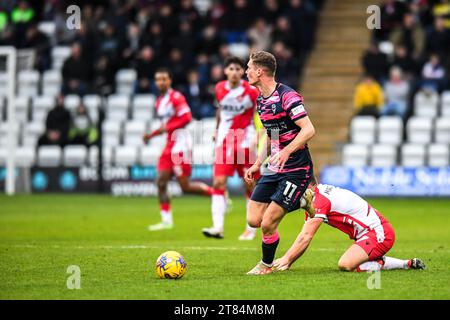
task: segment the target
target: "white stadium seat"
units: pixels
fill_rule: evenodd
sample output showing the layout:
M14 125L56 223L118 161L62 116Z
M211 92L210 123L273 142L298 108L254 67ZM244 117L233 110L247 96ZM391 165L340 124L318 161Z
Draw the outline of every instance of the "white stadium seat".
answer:
M44 167L57 167L61 165L62 153L62 149L58 146L41 146L38 150L38 165Z
M56 96L60 93L62 84L62 76L60 71L58 70L48 70L43 73L42 82L42 95L52 96Z
M100 108L101 104L101 98L99 95L91 94L89 95L85 95L83 98L83 104L89 109L96 109Z
M71 48L68 46L57 46L52 49L51 55L52 57L52 69L57 69L57 70L61 69L63 65L65 60L70 56L71 52Z
M70 95L66 95L64 99L64 105L66 109L72 112L80 105L81 101L81 99L79 95L73 94L68 94Z
M414 115L420 117L430 117L432 118L437 116L438 114L439 95L436 93L430 93L418 92L414 98Z
M17 166L20 167L24 167L28 168L34 165L35 163L36 158L36 154L35 147L33 146L25 146L21 147L18 147L15 152L15 161Z
M441 115L445 117L450 116L450 91L444 91L441 95Z
M112 165L113 161L114 152L114 148L112 147L102 147L102 160L104 165Z
M15 151L15 165L18 167L23 167L28 168L34 165L35 161L36 154L35 153L35 149L30 147L18 147ZM8 151L6 147L0 147L0 166L5 166L6 164L7 157L8 153Z
M125 95L121 95L113 94L108 97L108 104L106 112L106 118L112 120L123 121L127 119L128 117L128 110L130 102L129 97Z
M162 149L151 146L145 146L141 148L141 151L139 155L139 163L142 165L157 165Z
M156 99L154 95L150 94L137 94L133 97L132 108L135 110L144 110L152 112L154 110Z
M376 121L375 117L367 116L357 116L352 119L350 127L351 133L351 139L352 143L357 144L362 144L366 145L373 144L375 141Z
M444 167L449 165L449 159L450 155L449 146L448 144L430 144L428 150L428 166L435 167Z
M406 167L421 167L425 165L425 147L424 145L412 144L405 144L401 146L401 164Z
M18 79L17 83L18 93L19 96L34 96L38 95L39 87L39 83L40 75L38 71L32 70L23 70L18 73Z
M420 144L429 144L432 140L433 120L430 118L415 117L411 117L407 123L407 139L409 143Z
M22 145L26 146L35 147L39 138L45 131L45 123L41 121L37 122L30 122L25 124L22 137Z
M0 122L0 146L7 146L8 144L9 130L9 124L6 122ZM20 122L16 122L13 129L14 131L15 144L18 145L19 141L19 134L21 129L21 125Z
M0 97L3 97L8 95L8 77L6 73L4 72L0 72Z
M342 158L342 164L345 166L353 167L366 166L368 162L368 158L369 154L368 150L368 146L364 145L348 144L343 147Z
M49 111L55 106L56 102L55 97L51 96L35 96L37 97L33 97L32 102L32 114L31 112L33 122L34 121L45 121Z
M120 145L121 126L122 128L121 122L117 121L107 120L105 120L102 125L102 129L103 139L102 144L103 142L103 146L108 146L112 147Z
M443 117L439 118L436 120L435 133L435 139L436 143L439 143L450 144L450 116L448 117Z
M372 146L371 153L371 165L377 167L391 167L396 165L397 161L397 148L393 145L378 144Z
M16 96L15 99L16 117L16 121L18 121L24 123L28 121L29 119L29 101L30 101L29 97L25 96ZM7 103L5 103L6 113L7 116Z
M88 150L86 146L82 145L69 145L64 148L63 157L63 163L65 166L72 167L79 167L85 165L87 161L88 154Z
M403 122L401 117L393 116L380 117L377 124L378 126L378 143L382 144L386 144L397 145L401 144L403 140Z
M120 146L115 148L115 165L124 166L131 166L136 164L138 160L138 147L134 146Z
M137 121L129 121L125 123L124 138L124 145L129 146L142 146L143 144L142 138L147 129L147 123L143 121L139 121L135 120Z
M122 94L131 95L134 91L134 86L137 76L137 72L133 69L122 69L117 72L115 77L116 83L116 91L118 94Z
M132 114L132 119L135 120L149 121L152 120L153 116L153 112L151 110L135 109Z

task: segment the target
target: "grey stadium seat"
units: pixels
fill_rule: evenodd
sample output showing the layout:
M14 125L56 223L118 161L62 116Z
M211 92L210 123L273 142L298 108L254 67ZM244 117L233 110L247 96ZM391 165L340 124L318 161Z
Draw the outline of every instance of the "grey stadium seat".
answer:
M441 117L436 120L435 133L435 141L438 143L450 144L450 117Z
M447 144L431 144L428 148L428 165L432 167L445 167L449 165L449 156L450 158L449 145Z
M73 167L77 167L84 166L87 162L88 154L88 150L86 146L82 145L69 145L64 148L63 157L63 164L66 166Z
M137 72L133 69L122 69L117 72L115 77L116 83L116 92L119 94L124 94L129 95L133 93L134 89L134 85L137 77Z
M17 85L18 89L18 95L21 96L34 96L38 95L39 89L39 85L40 75L38 71L32 70L23 70L18 73L18 81Z
M429 144L432 140L433 120L430 118L415 117L411 117L407 123L407 139L409 143L418 144Z
M129 121L125 123L124 138L124 145L129 146L142 146L143 144L142 138L147 129L147 124L146 122L135 120L137 121Z
M378 128L378 143L383 144L400 145L403 140L403 122L401 117L393 116L380 117L377 124Z
M24 167L28 168L34 165L35 164L36 156L36 152L34 147L30 146L22 146L24 147L19 147L16 149L15 156L16 165L19 167Z
M37 122L30 122L25 124L24 127L22 138L22 144L25 146L35 147L39 138L45 131L45 123L41 121Z
M150 146L145 146L140 149L139 158L139 163L142 165L157 165L162 149L160 149Z
M61 69L65 60L70 56L71 52L71 48L68 46L57 46L52 49L51 55L52 57L52 69L57 69L57 70Z
M117 121L109 120L105 120L102 125L103 142L103 146L116 146L120 144L121 129L122 127L121 122Z
M401 146L401 164L406 167L421 167L425 165L425 145L413 144L405 144Z
M106 114L106 118L112 120L118 120L123 121L127 119L128 117L128 113L130 102L129 97L125 95L121 95L113 94L108 97L108 100Z
M72 112L80 105L81 101L81 97L75 94L68 94L70 95L66 95L64 99L64 105L66 109Z
M378 167L391 167L396 165L397 161L397 150L396 146L382 144L372 145L371 154L371 165Z
M62 151L60 147L58 146L41 146L38 150L38 156L37 160L39 166L46 167L56 167L61 165L62 155Z
M56 102L56 101L55 97L51 96L37 96L32 99L32 117L33 121L45 121L46 118L49 111L55 106Z
M376 121L375 117L367 116L357 116L352 119L350 127L351 135L351 139L352 143L357 144L362 144L366 145L375 143Z
M426 94L422 92L418 92L414 99L414 115L420 117L430 117L432 118L438 116L438 110L439 98L438 94L434 93Z
M114 160L115 165L124 166L131 166L137 164L138 160L138 147L132 146L120 146L115 148L115 162Z
M347 144L343 147L342 156L342 165L352 167L367 166L369 154L368 150L368 146L366 145Z
M42 95L51 96L56 96L60 93L62 84L62 76L60 71L58 70L48 70L43 73L42 80Z

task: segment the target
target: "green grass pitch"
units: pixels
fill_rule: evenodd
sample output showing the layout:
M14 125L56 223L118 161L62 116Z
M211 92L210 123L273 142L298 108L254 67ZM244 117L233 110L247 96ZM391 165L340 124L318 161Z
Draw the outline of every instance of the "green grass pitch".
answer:
M393 200L383 199L370 200L372 204L390 220L396 231L396 242L389 255L401 258L421 257L427 263L428 271L405 270L381 272L381 289L368 289L367 283L370 273L346 273L338 271L337 262L340 256L352 242L342 233L326 225L322 226L307 252L288 272L276 273L262 277L248 276L244 274L260 260L260 232L256 241L243 242L237 240L245 225L245 202L243 198L233 198L233 211L226 216L225 240L207 239L201 234L201 228L210 225L210 199L198 197L183 197L172 201L176 229L150 233L146 229L147 225L159 221L158 204L155 198L117 198L93 195L49 195L21 195L13 197L0 196L0 299L450 299L450 200L424 199ZM183 254L188 263L188 271L184 278L177 280L157 279L154 268L156 258L165 250L176 250ZM277 255L281 255L291 244L303 224L304 213L292 212L284 219L280 227L281 240ZM81 290L67 290L67 267L75 264L81 268Z

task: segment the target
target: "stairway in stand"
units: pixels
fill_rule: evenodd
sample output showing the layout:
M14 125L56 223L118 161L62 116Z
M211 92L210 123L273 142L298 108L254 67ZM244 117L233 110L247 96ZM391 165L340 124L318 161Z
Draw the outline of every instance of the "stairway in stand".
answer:
M353 96L355 86L362 72L361 63L361 57L364 51L368 46L370 38L370 31L366 26L366 21L369 16L366 12L367 7L375 1L361 0L328 0L321 12L315 47L307 61L303 76L302 85L300 91L305 100L305 106L316 129L316 135L309 145L315 166L315 172L317 176L323 166L339 163L339 146L347 141L349 124L353 111Z

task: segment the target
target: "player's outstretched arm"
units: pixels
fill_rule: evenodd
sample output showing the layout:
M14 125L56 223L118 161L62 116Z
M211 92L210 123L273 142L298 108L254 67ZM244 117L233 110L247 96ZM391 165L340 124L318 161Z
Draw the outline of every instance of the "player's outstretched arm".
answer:
M324 220L320 218L313 218L306 221L301 231L292 245L289 250L285 253L283 257L278 259L274 261L274 267L280 270L288 270L293 263L302 256L308 247L314 236L316 232Z

